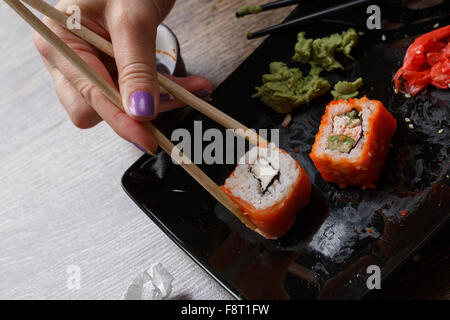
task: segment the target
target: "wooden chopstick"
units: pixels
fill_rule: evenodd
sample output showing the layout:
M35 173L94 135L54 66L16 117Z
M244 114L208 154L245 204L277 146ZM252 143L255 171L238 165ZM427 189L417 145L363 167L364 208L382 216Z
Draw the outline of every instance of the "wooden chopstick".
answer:
M101 90L103 94L121 110L124 111L121 97L118 91L110 85L100 76L54 33L18 0L4 0L8 5L20 15L23 19L45 39L57 49L60 53ZM149 131L156 137L160 146L215 198L238 218L248 227L253 230L257 228L229 197L227 197L217 184L213 181L184 155L179 149L175 147L167 137L149 122L144 124Z
M205 101L199 98L163 75L158 73L158 79L161 86L165 88L168 92L188 105L193 106L194 109L200 112L209 118L224 126L225 128L232 129L236 135L240 136L256 146L266 147L268 146L268 142L254 131L249 129L233 118L224 113Z
M221 125L226 128L234 130L235 134L247 140L255 146L267 147L268 143L265 139L258 135L255 131L251 130L239 122L213 106L177 84L158 72L157 76L161 86L169 93ZM112 44L108 41L90 30L83 25L80 30L69 30L113 58L114 58L114 52ZM46 16L54 20L62 26L66 28L66 22L68 17L66 15L42 0L21 0Z
M261 11L259 12L266 11L276 9L292 5L299 4L299 3L304 0L279 0L281 1L276 1L260 5ZM244 13L236 12L236 17L240 18L241 17L252 14L254 13Z
M291 28L299 26L308 22L311 22L320 19L325 18L343 11L349 9L376 1L377 0L354 0L348 2L331 7L321 11L292 20L254 32L248 32L247 39L252 39L264 36L273 33L287 30Z

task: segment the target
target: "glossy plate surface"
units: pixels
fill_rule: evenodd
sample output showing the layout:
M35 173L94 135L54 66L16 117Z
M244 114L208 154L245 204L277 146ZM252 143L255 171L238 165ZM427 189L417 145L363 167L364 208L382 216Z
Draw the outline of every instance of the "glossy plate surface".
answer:
M327 21L271 36L214 92L212 103L251 128L280 129L280 146L292 154L306 170L313 184L313 193L310 205L299 213L294 227L278 241L269 241L247 229L161 151L156 157L143 156L123 176L123 186L127 193L152 220L191 257L236 297L248 299L359 299L367 293L368 265L379 265L384 279L441 227L447 222L450 210L450 187L448 154L450 145L449 118L450 92L431 88L410 99L394 94L392 82L393 75L400 66L407 48L417 35L430 31L437 22L442 26L448 24L448 17L438 18L406 25L392 31L369 31L364 27L367 16L363 10L359 9ZM284 116L276 113L251 96L271 61L283 61L292 66L298 66L291 61L297 32L304 29L309 37L320 37L346 29L350 25L338 21L349 21L365 33L354 52L355 61L344 61L345 70L323 74L333 84L339 80L353 80L362 75L365 84L360 92L372 99L380 99L398 121L398 129L392 141L392 148L376 189L363 191L359 188L341 189L323 180L308 156L326 105L332 98L329 94L295 110L288 129L281 127ZM199 165L213 180L221 185L234 168L234 165ZM193 121L202 121L202 131L219 126L194 111L178 127L194 132ZM302 6L302 13L313 11L318 7ZM296 8L289 18L300 16L300 8ZM415 129L410 129L404 118L410 118Z

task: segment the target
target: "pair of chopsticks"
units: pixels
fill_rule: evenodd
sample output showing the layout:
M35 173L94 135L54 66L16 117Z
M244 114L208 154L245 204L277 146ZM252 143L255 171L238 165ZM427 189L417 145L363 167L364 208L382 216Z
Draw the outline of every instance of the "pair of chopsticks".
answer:
M120 94L116 89L111 86L100 76L38 18L19 0L3 0L34 29L63 55L67 60L100 89L103 94L122 111L125 112ZM172 143L167 137L150 122L142 123L156 138L160 147L178 163L217 200L229 210L243 223L249 228L255 231L256 227L228 196L223 192L217 184L213 181ZM257 146L268 146L267 141L237 121L191 93L162 75L158 74L159 84L171 94L205 115L227 128L233 129L236 134L247 139L251 143ZM114 57L112 44L82 25L80 30L69 30L110 56ZM21 0L46 16L66 27L67 16L42 0Z
M252 39L260 37L277 32L284 31L294 27L297 27L306 23L329 17L330 16L341 13L343 11L351 9L371 2L375 2L377 0L351 0L353 1L346 2L318 12L314 13L301 17L273 26L257 31L247 33L247 39ZM287 1L282 5L278 6L272 5L268 10L277 8L293 4Z

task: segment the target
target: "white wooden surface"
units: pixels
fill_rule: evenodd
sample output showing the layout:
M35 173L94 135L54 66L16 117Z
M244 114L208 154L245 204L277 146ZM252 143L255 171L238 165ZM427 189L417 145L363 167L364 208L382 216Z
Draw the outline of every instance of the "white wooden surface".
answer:
M0 6L0 250L0 299L120 299L135 275L157 262L161 262L175 276L173 297L184 299L231 299L230 295L189 258L136 207L123 191L120 184L121 174L142 154L132 146L118 138L107 125L101 124L92 129L83 131L74 127L68 119L56 96L51 79L34 48L32 37L33 31L1 1ZM81 289L69 290L67 286L67 268L70 264L81 267Z

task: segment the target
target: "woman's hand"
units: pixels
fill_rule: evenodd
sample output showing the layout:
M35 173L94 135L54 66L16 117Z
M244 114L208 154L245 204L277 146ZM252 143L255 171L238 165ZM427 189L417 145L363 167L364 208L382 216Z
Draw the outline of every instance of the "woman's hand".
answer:
M91 128L104 119L114 129L117 134L128 141L138 145L153 154L157 149L157 142L140 122L152 120L161 112L183 106L183 102L167 100L167 95L160 95L156 72L156 50L155 45L157 28L173 6L175 0L69 0L63 0L56 7L65 13L69 5L78 5L81 10L81 23L104 38L110 39L114 47L115 61L69 31L47 18L43 21L86 62L99 74L112 85L118 88L122 96L126 114L117 108L86 78L37 33L35 37L35 44L54 81L59 98L73 123L80 128ZM212 89L211 83L202 77L193 76L185 78L171 78L191 92L211 93Z

